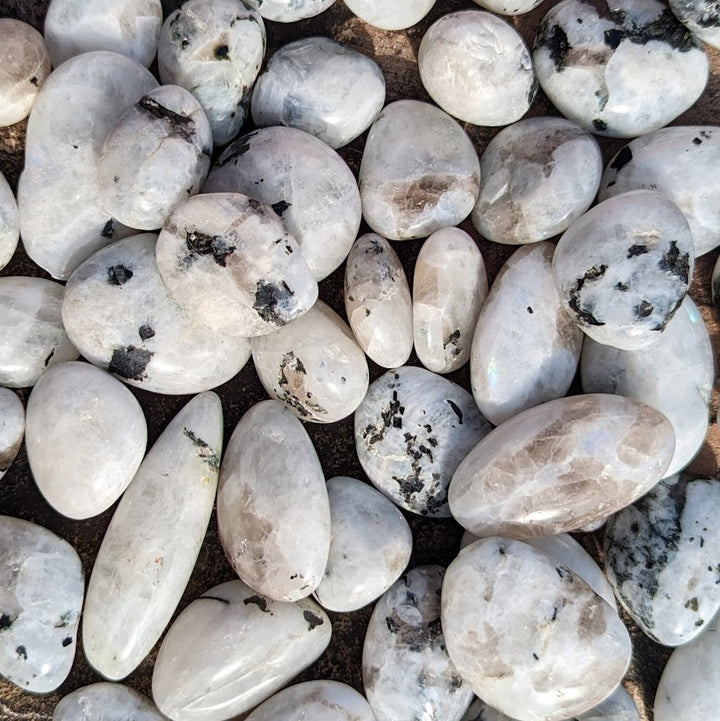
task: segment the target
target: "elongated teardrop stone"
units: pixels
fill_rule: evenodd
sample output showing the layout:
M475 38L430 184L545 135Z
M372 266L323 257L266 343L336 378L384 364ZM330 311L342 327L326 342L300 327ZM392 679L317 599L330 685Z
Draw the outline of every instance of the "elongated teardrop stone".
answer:
M20 448L24 434L25 426L25 410L19 397L12 391L6 388L0 387L0 480L13 462Z
M4 175L0 171L0 270L6 266L10 261L14 254L19 240L19 223L17 203L14 195Z
M160 713L151 701L130 687L117 683L99 682L77 689L61 699L53 713L52 721L116 721L165 721L165 717Z

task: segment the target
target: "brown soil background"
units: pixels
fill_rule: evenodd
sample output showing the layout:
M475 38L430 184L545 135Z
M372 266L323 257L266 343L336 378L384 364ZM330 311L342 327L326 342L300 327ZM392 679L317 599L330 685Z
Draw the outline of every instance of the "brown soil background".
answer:
M424 33L431 23L451 11L479 8L470 0L441 0L421 23L407 31L387 32L370 27L352 15L339 0L329 10L315 18L289 25L267 22L268 57L285 42L312 35L328 35L376 59L387 80L387 103L406 97L430 101L421 83L416 64L417 51ZM74 545L82 560L87 580L91 574L94 558L114 509L87 521L71 521L52 510L40 495L31 477L24 448L0 485L0 513L22 518L44 525ZM361 664L363 638L371 611L371 607L349 614L330 613L333 625L333 640L324 655L295 681L329 677L344 682L362 691ZM30 695L0 678L0 720L48 721L58 700L76 688L101 680L85 661L79 648L69 677L56 692L45 696ZM625 616L633 638L634 658L625 685L635 699L643 721L651 721L653 696L670 650L653 643ZM366 479L355 453L351 418L328 426L307 425L328 479L337 474ZM407 514L415 541L410 567L430 563L447 565L458 552L461 529L453 521L429 520ZM179 610L210 587L235 577L221 550L214 514L194 572L180 604ZM266 397L250 361L238 376L216 390L224 401L226 443L239 419L250 406ZM706 47L711 63L711 76L705 93L693 107L675 121L673 125L716 124L720 119L720 51ZM711 333L715 355L720 347L720 326L711 302L710 280L717 249L697 260L691 292ZM190 396L162 396L131 388L143 407L148 421L150 446ZM0 168L14 189L22 167L26 122L0 129ZM716 386L711 409L711 426L705 445L689 470L699 475L720 478L720 437L715 420L719 396ZM49 0L0 0L0 17L12 17L26 21L41 31ZM461 226L476 239L485 259L490 280L514 249L483 240L467 221ZM343 266L320 284L321 298L343 316ZM531 13L509 20L531 46L534 31L555 0L548 0ZM156 649L125 682L149 696ZM35 275L47 277L20 249L0 275ZM394 243L410 280L422 241ZM480 155L499 129L465 125ZM358 171L365 136L339 151L354 172ZM576 536L597 560L601 561L602 532ZM541 90L527 116L558 115ZM625 141L599 139L606 163ZM468 365L449 377L469 389ZM166 16L181 4L178 0L162 0ZM371 380L384 371L371 363ZM19 392L26 401L28 389ZM414 354L409 363L419 364Z

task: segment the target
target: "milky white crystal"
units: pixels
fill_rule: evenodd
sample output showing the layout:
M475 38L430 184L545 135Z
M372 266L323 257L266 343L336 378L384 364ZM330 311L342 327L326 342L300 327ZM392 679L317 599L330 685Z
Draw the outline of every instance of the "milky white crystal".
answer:
M4 175L0 171L0 270L6 266L10 261L14 254L19 240L19 223L17 203L14 195Z
M259 12L261 16L271 21L287 23L294 22L318 15L323 12L333 4L336 0L247 0L246 4Z
M0 387L0 480L13 462L19 450L24 435L25 425L25 410L21 400L16 393L6 388Z
M543 0L474 0L477 5L496 13L503 15L518 15L526 13L532 10L540 4Z
M159 712L151 701L130 687L117 683L100 682L79 688L64 696L54 709L52 721L129 721L164 721L166 717Z
M387 0L344 0L347 7L364 22L384 30L402 30L410 27L420 22L435 5L436 0L404 0L400 2L387 2Z

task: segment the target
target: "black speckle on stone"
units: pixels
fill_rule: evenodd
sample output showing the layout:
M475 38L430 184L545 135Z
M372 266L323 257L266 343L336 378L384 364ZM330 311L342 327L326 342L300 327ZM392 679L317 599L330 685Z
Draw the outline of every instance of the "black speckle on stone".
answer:
M633 159L631 148L626 145L618 152L608 166L618 172Z
M635 315L636 319L640 319L645 318L651 315L654 309L653 305L646 300L643 300L635 306L633 310Z
M601 132L607 130L607 123L601 119L597 118L592 121L592 124L596 131Z
M155 336L155 331L151 326L147 325L141 325L138 331L139 335L142 340L146 340L151 338Z
M106 222L100 234L103 237L108 238L112 238L115 233L114 222L112 218Z
M35 87L39 87L39 78L36 76L32 76L29 82L35 86Z
M186 427L183 428L183 433L199 450L199 455L201 459L215 470L219 470L220 466L220 460L215 452L213 452L208 443L201 439L192 431Z
M253 595L243 600L243 604L247 606L250 605L254 605L258 607L260 611L266 613L270 613L268 608L266 599L258 595Z
M311 631L316 627L324 624L323 619L315 614L308 610L303 611L303 616L308 625L308 630Z
M628 249L627 256L628 259L642 255L643 255L649 252L649 248L645 245L633 245Z
M694 623L695 627L699 627L703 625L705 621L703 620L705 619L699 619Z
M222 267L226 267L226 260L236 250L236 246L228 244L226 240L220 236L213 236L196 230L194 231L186 231L186 246L191 254L190 258L194 255L203 256L210 255L217 264Z
M72 638L69 636L67 636L63 638L62 643L62 647L66 647L72 644Z
M13 624L16 619L12 618L8 615L4 613L0 615L0 631L10 628Z
M213 600L219 602L220 602L226 605L230 605L230 601L227 599L221 597L209 595L204 595L199 598L202 599Z
M566 56L571 48L565 31L558 25L549 26L544 22L540 29L536 46L546 46L549 51L549 55L555 66L556 72L562 72L565 67Z
M626 292L629 290L629 286L623 282L619 282L615 284L614 289L615 289L622 292Z
M702 139L698 137L694 137L692 142L696 145L698 145L702 144Z
M145 371L148 364L153 357L154 353L146 349L131 345L124 348L118 348L114 349L108 371L128 380L142 381L145 376Z
M61 614L58 621L54 625L55 628L64 628L68 626L69 622L73 615L73 612L68 610Z
M529 314L533 314L534 312L531 306L528 306L526 309Z
M559 577L563 580L569 582L573 582L574 578L574 574L567 568L563 566L556 566L555 569Z
M169 109L150 97L144 96L138 103L138 107L147 112L154 117L165 122L171 134L178 136L185 140L190 140L195 132L195 122L189 117L176 112Z
M459 424L463 424L463 414L461 410L455 402L450 399L447 399L447 403L448 403L458 419Z
M625 31L619 28L612 28L604 32L604 40L605 44L613 50L617 49L617 48L622 40L626 35Z
M78 144L74 144L71 146L75 149L78 149L79 147L79 145Z
M278 284L262 279L257 282L254 301L253 308L264 321L275 324L279 326L285 325L287 320L281 310L287 307L294 293L284 281Z
M603 277L608 268L604 263L599 266L594 266L586 271L582 277L577 279L575 287L570 291L568 302L570 307L580 320L588 325L601 326L606 324L594 317L592 306L587 303L583 303L580 298L580 293L586 282L591 282Z
M399 628L400 628L399 623L390 617L386 617L386 624L389 632L394 634L398 632Z
M229 46L226 44L221 44L216 47L214 53L214 57L219 60L229 60Z
M107 268L108 283L112 285L119 286L123 285L133 277L134 273L124 265L118 264Z
M278 216L282 216L287 209L292 205L284 200L280 201L275 203L271 205L272 209Z
M497 551L499 555L504 556L506 555L506 548L505 544L499 542L498 546Z
M689 609L695 612L699 611L699 603L697 597L690 598L685 604L685 608Z
M44 361L44 365L46 368L49 364L55 353L55 349L52 349L49 354L45 359Z
M253 131L233 142L225 151L222 158L215 165L216 168L222 167L233 160L245 154L251 147L251 140L257 133L257 131Z
M660 269L670 273L680 279L684 284L688 284L690 266L688 253L681 254L677 245L677 241L671 241L669 249L658 262Z
M21 645L17 646L19 647L16 647L15 651L18 657L24 659L22 660L27 660L28 657L27 652L25 646Z
M533 657L536 661L539 660L539 656L534 652L532 654Z

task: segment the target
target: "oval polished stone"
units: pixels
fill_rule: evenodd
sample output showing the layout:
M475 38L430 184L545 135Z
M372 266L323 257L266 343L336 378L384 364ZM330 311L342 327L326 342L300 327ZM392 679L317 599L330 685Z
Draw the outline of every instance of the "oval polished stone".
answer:
M704 442L709 420L709 405L714 377L714 356L709 334L697 307L688 295L650 351L645 350L625 351L600 344L588 339L583 347L581 367L583 389L589 393L613 393L635 399L661 411L672 424L676 439L674 455L664 475L669 476L686 467L697 454Z
M324 608L338 612L350 612L362 608L382 595L398 578L409 562L413 544L412 534L406 519L393 503L367 483L348 477L333 477L327 483L330 507L331 533L328 561L321 581L315 590L315 597Z
M197 393L222 384L237 374L250 358L250 343L248 338L221 334L194 322L191 314L175 303L161 279L155 258L156 235L141 234L118 241L99 251L81 264L66 284L62 308L63 323L69 335L87 360L110 371L127 383L156 393L173 394Z
M119 503L105 534L94 564L88 587L83 618L83 646L87 662L106 679L119 680L131 673L150 652L170 620L190 578L206 532L215 499L220 462L223 414L219 397L213 393L205 393L195 397L179 411L149 451Z
M116 683L100 682L76 689L61 699L53 713L52 721L123 721L165 721L165 717L159 712L151 701L130 687Z
M313 600L305 598L295 603L281 603L258 595L238 579L212 588L184 609L165 635L156 660L152 681L153 698L161 711L173 721L223 721L249 710L267 698L319 657L328 645L331 635L331 624L326 614Z
M252 355L256 371L263 386L270 396L281 401L302 420L317 423L331 423L349 416L362 401L368 388L369 374L366 358L347 325L334 311L321 301L317 301L308 313L274 332L251 340Z
M0 387L0 480L12 464L20 448L23 439L25 428L25 410L21 400L14 392L6 388Z
M130 483L144 456L147 438L147 428L142 409L132 393L120 382L104 371L89 364L80 362L66 362L49 368L34 387L28 399L26 417L26 450L33 477L45 499L56 511L72 519L88 518L103 512L114 503Z
M376 61L349 47L324 36L299 39L280 48L271 57L264 72L257 78L252 97L252 116L256 127L287 126L304 131L320 139L334 149L344 146L367 130L382 109L385 99L385 79Z
M377 721L414 721L418 718L459 721L472 699L472 691L448 657L440 621L440 592L443 580L444 570L441 566L429 565L415 568L405 574L383 595L374 608L368 627L363 647L362 669L365 691Z
M495 708L520 721L559 721L590 710L610 694L625 676L632 652L630 637L617 613L582 580L571 571L529 544L491 536L466 547L448 567L442 587L442 625L450 658L476 694ZM519 586L526 590L518 594Z
M346 314L351 328L360 346L372 361L385 368L393 368L403 365L409 358L413 345L413 328L412 301L408 282L400 259L388 241L377 234L369 233L358 238L350 249L345 269L344 297Z
M451 514L447 504L447 489L453 474L464 457L492 428L478 410L469 392L448 379L421 368L406 366L389 371L373 382L355 414L355 443L359 461L372 483L399 506L420 515L447 517Z
M526 13L532 10L540 4L543 0L473 0L476 4L495 13L503 15L510 15L514 16Z
M19 240L19 221L17 203L14 195L4 175L0 171L0 270L6 266L10 261L14 254Z
M385 30L402 30L410 27L420 22L435 5L436 0L404 0L400 3L389 3L385 0L344 0L346 6L363 21L375 27Z
M473 224L480 234L492 241L511 245L530 243L550 238L564 231L592 205L599 186L602 169L602 155L598 144L591 135L575 124L562 118L538 117L522 120L500 131L488 144L480 159L481 173L480 195L471 216Z
M301 422L280 402L269 400L254 405L243 416L231 436L221 468L217 504L218 526L221 542L228 560L241 579L256 591L279 601L295 601L311 594L321 581L327 563L331 539L331 519L328 495L322 468L311 440Z
M585 333L597 342L625 350L637 350L656 342L679 306L688 289L694 263L694 247L691 232L683 214L673 203L655 191L636 190L609 199L594 207L571 225L558 242L553 259L553 274L558 292L568 311Z
M566 395L575 375L583 341L583 334L566 311L556 291L552 275L553 244L542 242L518 249L502 267L479 314L473 337L471 359L471 383L474 399L483 415L497 426L523 410Z
M424 237L442 228L458 225L472 210L479 192L480 166L471 140L459 124L447 114L433 105L415 100L399 100L385 107L371 128L366 142L359 173L359 182L364 219L376 233L392 240L403 240Z
M0 674L25 691L36 693L48 693L59 687L70 673L75 655L77 629L83 600L84 586L82 565L80 559L72 546L45 528L23 520L0 515L0 622L2 629L0 636Z
M450 510L459 523L478 536L501 534L520 538L531 536L554 534L579 528L606 516L635 501L663 477L674 450L674 435L670 422L659 412L649 406L619 396L592 394L554 400L520 413L491 432L470 451L453 476L449 491Z
M245 4L255 9L266 19L277 22L289 23L313 17L323 12L332 5L335 0L247 0Z
M0 336L3 340L0 346L0 385L18 388L34 385L46 369L60 362L75 360L79 354L64 329L61 317L61 308L63 288L60 284L41 278L18 276L7 276L0 279Z
M356 180L350 169L338 154L320 140L295 128L274 127L260 129L241 137L224 151L211 171L202 192L238 192L246 194L272 208L298 242L302 254L317 281L326 277L344 261L356 237L361 220L361 202Z

